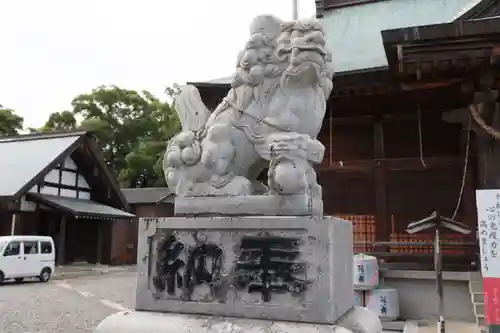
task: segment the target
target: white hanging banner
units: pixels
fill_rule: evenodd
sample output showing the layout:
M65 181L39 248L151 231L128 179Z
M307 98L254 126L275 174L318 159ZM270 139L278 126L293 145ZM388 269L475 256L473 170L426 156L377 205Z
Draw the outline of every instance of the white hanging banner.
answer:
M500 278L500 207L500 190L476 190L476 197L478 216L478 226L481 261L481 269L483 277L488 278Z
M500 325L500 258L499 254L500 248L500 190L476 190L476 199L478 215L478 227L481 261L481 269L483 277L483 290L486 322L491 325Z

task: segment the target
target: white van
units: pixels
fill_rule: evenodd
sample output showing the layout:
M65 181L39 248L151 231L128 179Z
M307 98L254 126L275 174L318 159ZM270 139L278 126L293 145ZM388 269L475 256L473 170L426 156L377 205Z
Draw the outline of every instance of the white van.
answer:
M13 279L17 282L21 282L25 278L35 277L44 282L49 281L55 268L55 248L53 238L46 236L0 236L0 284L5 280Z

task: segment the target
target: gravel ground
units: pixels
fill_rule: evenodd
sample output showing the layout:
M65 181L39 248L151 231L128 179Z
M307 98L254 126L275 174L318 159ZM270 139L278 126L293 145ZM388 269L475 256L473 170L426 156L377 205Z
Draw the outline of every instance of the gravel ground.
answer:
M0 286L0 333L92 333L99 323L109 315L127 309L133 309L135 304L136 273L127 272L99 276L85 277L63 280L54 280L47 283L32 282L28 281L20 284L8 283Z
M0 286L0 333L75 333L92 332L100 321L113 313L134 307L136 274L128 272L92 277L83 277L75 279L52 281L48 283L26 282L20 284L8 283Z

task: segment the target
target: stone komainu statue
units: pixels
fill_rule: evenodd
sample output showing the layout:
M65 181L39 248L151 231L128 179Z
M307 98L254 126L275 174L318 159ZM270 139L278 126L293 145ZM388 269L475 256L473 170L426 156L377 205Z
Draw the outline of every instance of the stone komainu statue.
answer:
M163 163L167 186L178 196L298 195L306 195L321 200L321 188L317 183L313 164L322 162L325 147L316 139L321 127L326 108L326 102L332 89L333 70L330 66L331 54L325 49L325 38L321 25L314 20L283 22L272 16L258 16L251 24L249 38L243 50L239 54L229 93L211 114L204 104L197 89L193 86L184 87L175 102L183 130L168 142ZM268 185L257 181L257 176L268 167Z

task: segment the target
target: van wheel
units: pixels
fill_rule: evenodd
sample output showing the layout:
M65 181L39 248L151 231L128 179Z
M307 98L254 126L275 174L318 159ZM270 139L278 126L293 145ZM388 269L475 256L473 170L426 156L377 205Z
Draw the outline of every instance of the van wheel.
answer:
M4 281L4 274L1 270L0 272L0 283L1 285Z
M48 268L44 268L41 272L39 278L40 281L43 282L48 282L50 280L51 276L51 270Z
M15 282L17 283L21 283L24 279L25 278L15 278Z

